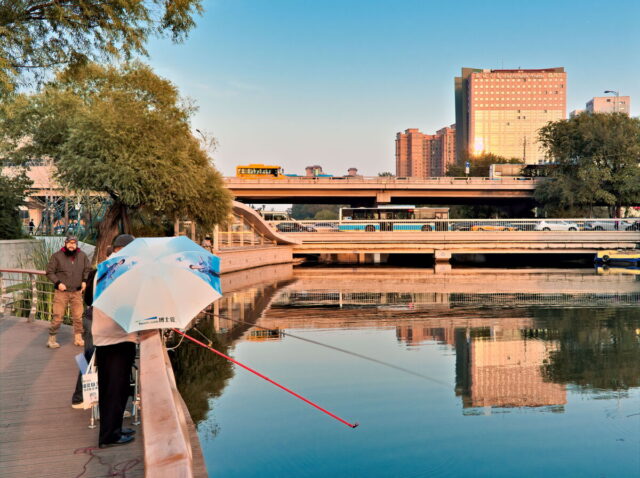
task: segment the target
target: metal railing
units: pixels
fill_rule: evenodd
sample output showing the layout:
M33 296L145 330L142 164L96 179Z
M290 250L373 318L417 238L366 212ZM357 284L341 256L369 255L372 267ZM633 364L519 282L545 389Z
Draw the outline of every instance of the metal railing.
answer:
M53 285L46 277L44 271L36 270L8 269L0 269L0 316L9 315L20 317L26 317L28 321L39 320L51 321L53 314L53 299L54 289ZM71 324L70 315L67 309L64 318L64 323Z
M329 184L336 184L343 183L350 184L395 185L418 184L431 185L454 184L490 184L494 185L498 184L529 184L533 185L541 181L541 178L519 177L503 177L499 178L481 177L435 177L431 178L399 177L353 176L312 177L301 176L297 177L244 178L240 177L229 177L225 178L228 183L234 182L252 184L312 184L316 183Z
M459 306L470 305L503 306L567 306L628 305L637 306L640 302L640 292L623 293L613 292L559 292L555 293L543 292L538 293L526 292L479 293L443 292L415 292L407 293L385 292L348 292L324 290L310 290L305 292L294 291L282 291L272 303L276 306L297 306L316 307L320 306L353 307L397 307L418 308L437 305Z
M444 232L520 231L556 232L560 231L577 232L600 232L604 231L621 232L640 232L640 218L610 219L596 219L574 218L572 219L427 219L399 220L379 219L355 220L304 220L270 221L269 224L276 230L283 233L306 232L338 233L345 232L406 232L410 231L423 232L439 231Z

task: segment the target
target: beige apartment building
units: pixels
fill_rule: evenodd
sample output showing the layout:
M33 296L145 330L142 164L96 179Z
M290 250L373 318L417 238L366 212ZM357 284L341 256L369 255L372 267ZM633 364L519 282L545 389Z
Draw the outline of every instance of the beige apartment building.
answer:
M594 97L586 103L586 112L591 113L623 113L630 116L630 96L611 96L609 97Z
M403 133L396 133L396 176L403 177L414 177L423 178L444 176L448 165L455 161L455 124L438 130L434 135L424 134L417 128L408 129Z
M455 78L456 112L456 140L457 160L462 161L488 152L508 158L519 158L530 164L537 164L545 161L544 153L541 149L538 140L538 130L549 122L566 118L566 74L563 68L499 70L463 68L461 76Z

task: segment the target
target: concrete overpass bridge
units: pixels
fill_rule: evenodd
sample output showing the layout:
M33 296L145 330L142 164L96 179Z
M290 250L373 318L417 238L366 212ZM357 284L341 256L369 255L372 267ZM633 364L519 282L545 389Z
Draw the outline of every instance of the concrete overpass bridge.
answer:
M349 204L355 206L362 206L380 204L514 204L533 207L534 201L533 196L536 186L542 180L529 178L507 178L493 179L481 177L467 178L456 178L444 177L427 179L386 177L296 177L265 179L246 179L229 176L226 180L227 186L239 201L251 203Z
M515 231L511 232L499 231L492 232L484 231L452 231L427 233L411 232L398 232L350 233L346 232L330 233L299 233L295 235L302 243L293 247L294 254L309 254L332 255L327 260L339 262L376 263L385 261L389 254L433 254L436 261L447 261L455 254L593 254L600 250L625 248L635 248L640 242L640 232L614 231L575 232L567 231Z

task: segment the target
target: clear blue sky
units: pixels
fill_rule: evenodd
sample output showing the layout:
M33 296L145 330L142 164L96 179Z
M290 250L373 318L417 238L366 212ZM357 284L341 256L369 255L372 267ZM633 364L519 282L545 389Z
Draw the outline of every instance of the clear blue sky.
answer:
M183 95L193 99L200 109L193 121L194 127L210 132L220 141L215 163L224 174L231 174L236 164L269 163L282 165L288 173L301 173L306 165L321 164L328 173L345 174L348 167L357 167L363 174L374 175L381 171L394 171L394 141L396 132L416 126L428 134L455 121L453 79L463 66L486 68L521 68L565 67L568 74L568 111L584 107L585 101L609 88L632 97L632 116L640 115L640 1L564 0L525 2L514 0L457 1L325 0L204 0L205 12L185 43L174 45L167 40L152 40L148 62L162 75L178 85Z

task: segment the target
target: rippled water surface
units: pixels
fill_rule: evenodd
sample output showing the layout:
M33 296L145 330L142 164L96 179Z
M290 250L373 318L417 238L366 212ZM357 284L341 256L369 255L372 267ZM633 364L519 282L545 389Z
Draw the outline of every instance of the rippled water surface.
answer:
M453 271L445 275L410 269L296 269L282 267L262 271L262 284L248 278L227 278L224 297L191 334L211 337L215 347L289 387L349 421L359 422L359 428L351 429L261 379L199 348L183 343L175 352L174 365L179 386L196 423L209 474L218 477L631 477L640 475L640 283L634 275L614 274L599 276L590 270L548 271Z

